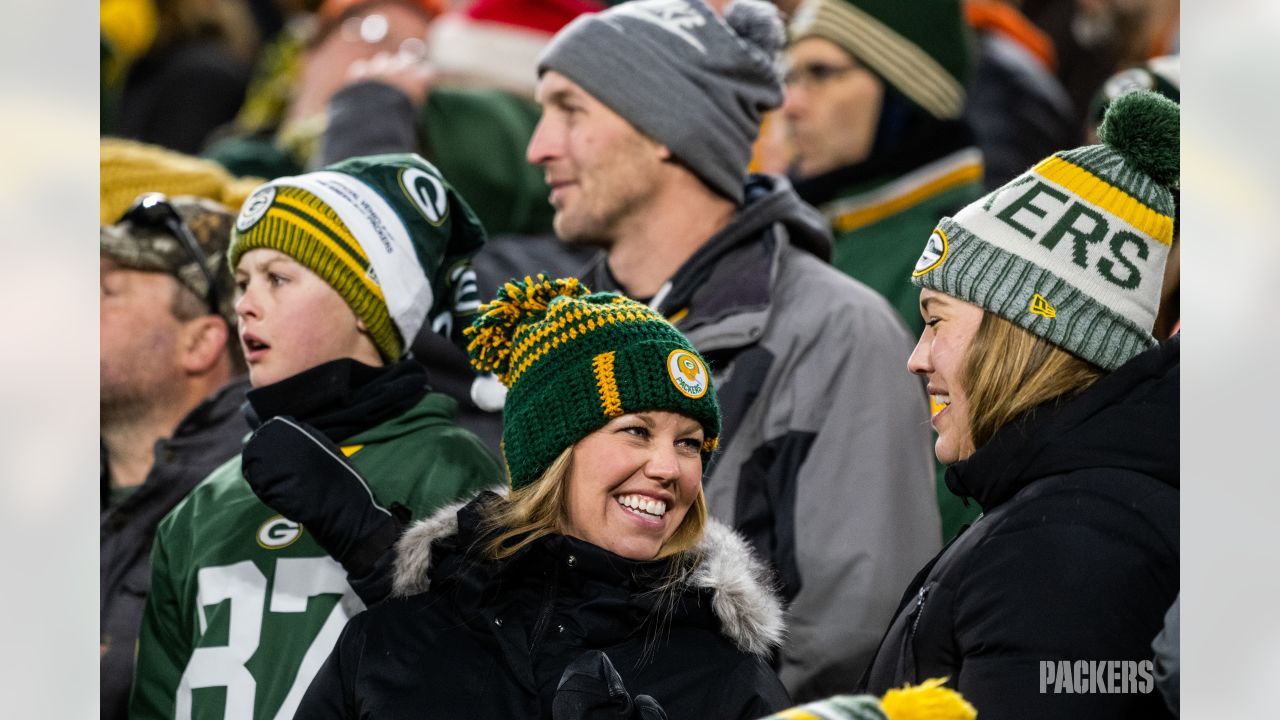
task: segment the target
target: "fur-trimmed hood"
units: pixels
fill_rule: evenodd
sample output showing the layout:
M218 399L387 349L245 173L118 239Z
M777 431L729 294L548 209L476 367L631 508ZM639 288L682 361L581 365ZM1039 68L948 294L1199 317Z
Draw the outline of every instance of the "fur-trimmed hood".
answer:
M712 595L712 609L720 623L722 632L740 651L765 657L782 642L785 632L782 607L769 570L752 552L745 540L730 528L710 517L704 535L694 550L699 559L687 583L691 588L708 590ZM403 597L425 592L428 588L432 544L436 541L457 534L459 529L458 513L470 503L462 501L441 508L430 517L419 521L410 527L398 542L392 595Z

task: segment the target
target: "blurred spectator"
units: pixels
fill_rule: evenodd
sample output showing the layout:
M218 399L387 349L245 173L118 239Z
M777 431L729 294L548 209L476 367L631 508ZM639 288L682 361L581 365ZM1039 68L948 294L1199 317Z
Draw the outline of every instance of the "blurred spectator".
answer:
M537 58L555 33L579 14L601 11L605 6L591 0L474 0L463 4L461 11L446 13L430 29L428 58L440 85L460 84L509 90L532 98L537 78L535 70Z
M150 550L157 523L203 478L237 452L248 429L239 411L247 388L243 359L234 339L233 284L224 257L234 216L229 209L203 198L147 195L117 223L101 226L100 370L101 414L100 532L101 718L125 719L139 626L151 579Z
M1097 131L1107 108L1118 97L1136 90L1154 91L1175 102L1180 102L1180 56L1160 56L1135 67L1123 70L1109 78L1095 95L1090 105L1089 121L1086 126L1086 143L1098 143ZM1173 243L1166 262L1159 306L1152 334L1159 339L1165 339L1177 332L1180 327L1180 189L1174 189L1175 209Z
M155 33L145 52L133 59L123 77L117 131L120 136L154 143L186 153L200 152L212 130L233 118L241 106L260 39L252 14L242 0L154 0ZM135 52L147 41L144 29L133 33L140 36L127 52ZM124 37L126 33L114 32L107 37Z
M114 138L102 138L100 142L100 224L115 223L142 192L155 191L171 195L192 195L217 201L235 212L250 192L263 181L259 178L235 178L221 166L211 161L203 160L157 146Z
M776 661L784 683L797 701L846 690L868 659L913 568L939 547L938 517L932 489L924 388L900 369L911 342L902 323L882 297L827 265L831 249L829 226L811 207L800 201L785 178L745 174L762 112L782 104L782 88L773 63L785 37L773 6L752 0L732 2L721 21L699 0L637 0L573 22L558 34L540 60L538 96L544 112L528 148L528 159L542 167L551 185L557 235L566 242L601 247L608 253L582 279L592 290L621 290L670 318L709 362L724 415L724 432L705 484L710 512L742 532L777 571L789 606L789 637Z
M1117 71L1140 63L1150 58L1176 52L1180 12L1178 0L1022 0L1022 13L1050 36L1058 54L1057 74L1075 107L1074 123L1078 127L1083 123L1093 95L1106 79Z
M1030 22L1018 9L1021 0L964 0L965 17L977 35L979 54L966 105L965 115L971 124L985 163L985 188L992 189L998 187L1057 149L1077 144L1079 140L1075 109L1056 75L1056 51L1049 36Z
M352 490L375 511L360 525L390 546L403 523L500 481L500 467L474 436L453 424L453 401L430 390L422 368L404 357L406 343L424 323L446 333L469 320L478 305L466 264L484 236L466 205L434 170L417 156L399 155L347 162L310 175L277 179L253 192L235 222L227 255L236 280L238 330L252 385L245 414L255 428L271 417L309 426L346 457L367 481L339 487L303 473L304 486L279 495L302 499L291 507L265 504L246 480L256 459L270 459L292 470L292 456L254 437L241 455L217 469L160 523L156 534L151 593L142 619L131 718L214 717L247 718L292 717L294 708L349 617L364 608L353 589L370 570L364 555L350 552L318 517L328 510L352 507L341 490Z
M950 214L982 195L983 157L962 114L972 63L971 36L958 0L903 3L893 0L805 0L791 21L783 115L796 150L791 175L801 198L819 208L836 233L832 264L888 299L912 333L924 327L917 309L917 294L907 280L918 255L912 238L927 238L939 217ZM935 488L942 519L943 539L948 539L979 514L976 507L967 507L945 488L940 464L935 470Z
M427 36L440 7L434 0L330 0L323 5L304 47L291 54L283 44L263 61L275 70L256 83L233 136L221 138L205 154L237 174L289 176L349 157L393 151L417 151L438 167L472 203L477 215L491 234L549 232L551 211L545 200L547 189L539 173L520 159L537 117L537 109L526 95L535 75L531 64L525 67L523 88L516 80L522 73L517 65L495 62L480 63L462 37L503 38L489 53L512 49L511 61L533 54L535 47L549 39L549 26L558 27L594 4L569 0L531 0L488 3L450 18L440 36L441 50L428 58ZM438 61L447 68L437 80L434 64ZM370 89L364 79L380 80L380 86Z
M1152 643L1152 649L1154 653L1154 674L1155 684L1169 709L1175 718L1180 717L1180 594L1166 612L1163 627Z

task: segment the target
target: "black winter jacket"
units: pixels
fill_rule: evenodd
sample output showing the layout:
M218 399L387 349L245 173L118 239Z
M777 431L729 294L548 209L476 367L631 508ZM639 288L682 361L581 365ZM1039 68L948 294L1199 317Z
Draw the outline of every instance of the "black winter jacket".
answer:
M653 591L664 579L668 561L632 562L585 542L562 535L543 537L502 562L481 561L472 551L483 543L479 525L485 503L495 498L487 492L466 506L452 505L412 528L399 543L395 597L353 618L301 702L297 718L551 718L551 703L565 667L588 650L604 650L620 673L628 693L653 695L672 718L756 718L789 706L788 695L764 659L782 637L781 608L768 586L762 566L750 556L745 542L715 522L700 546L703 557L688 583L664 598Z
M869 691L879 694L895 686L943 676L975 706L983 720L1011 718L1168 718L1161 696L1143 677L1114 679L1112 694L1093 688L1077 695L1075 683L1044 682L1047 661L1057 670L1074 661L1150 661L1151 644L1179 590L1179 338L1174 338L1136 357L1071 400L1043 406L1000 429L986 445L948 470L947 483L955 493L975 498L985 513L919 573L906 594L865 679ZM1087 668L1110 673L1106 665Z

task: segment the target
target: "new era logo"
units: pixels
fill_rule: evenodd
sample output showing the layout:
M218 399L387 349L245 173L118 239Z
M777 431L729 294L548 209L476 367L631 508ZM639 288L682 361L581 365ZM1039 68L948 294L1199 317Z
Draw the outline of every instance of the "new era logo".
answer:
M1030 301L1029 311L1033 314L1052 319L1056 317L1056 310L1040 293L1035 293Z

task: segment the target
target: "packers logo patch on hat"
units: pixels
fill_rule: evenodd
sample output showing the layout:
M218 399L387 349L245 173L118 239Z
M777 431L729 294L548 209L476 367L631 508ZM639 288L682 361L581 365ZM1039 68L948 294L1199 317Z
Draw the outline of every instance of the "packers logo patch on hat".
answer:
M707 371L702 361L695 355L687 350L677 349L668 354L667 365L668 373L673 383L678 390L687 397L695 399L700 398L706 393L709 386Z
M928 241L925 248L917 262L911 276L918 277L927 273L941 265L946 258L949 248L948 240L944 232L939 228L935 228Z
M410 200L427 221L434 226L442 224L448 215L448 201L445 188L441 180L430 173L418 168L406 168L400 172L400 185Z
M271 206L276 196L276 187L271 185L264 185L256 190L245 202L235 224L237 231L246 232L258 222L266 213Z

